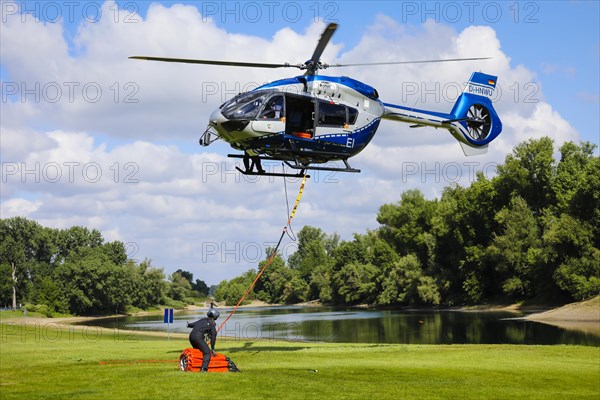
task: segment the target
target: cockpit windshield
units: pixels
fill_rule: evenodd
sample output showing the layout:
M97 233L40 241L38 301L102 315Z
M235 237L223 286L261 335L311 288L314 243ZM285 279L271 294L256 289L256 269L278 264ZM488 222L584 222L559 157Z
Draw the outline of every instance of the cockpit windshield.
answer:
M235 97L224 104L221 109L221 112L225 118L232 120L250 120L256 117L263 104L269 95L269 93L258 91L260 92L248 92Z

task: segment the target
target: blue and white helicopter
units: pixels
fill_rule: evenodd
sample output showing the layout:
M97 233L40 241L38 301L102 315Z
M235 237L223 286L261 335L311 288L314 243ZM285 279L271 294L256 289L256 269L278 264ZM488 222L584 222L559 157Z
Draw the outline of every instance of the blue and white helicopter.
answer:
M230 154L229 157L243 158L245 169L237 168L241 173L249 175L284 176L301 177L309 170L361 172L349 165L348 160L364 149L375 135L382 119L392 120L409 123L411 128L429 126L448 130L458 141L467 156L487 153L488 144L502 132L502 124L491 103L498 77L474 71L449 114L406 107L382 102L375 88L346 76L332 77L317 74L318 70L335 67L481 60L487 58L474 58L333 65L321 63L320 57L338 25L330 22L323 33L311 58L303 64L276 64L136 56L129 58L156 61L246 67L273 68L294 67L305 71L304 75L275 81L238 95L223 104L211 114L207 128L200 140L201 145L206 146L219 139L223 139L243 154ZM262 168L261 160L280 160L298 172L294 174L267 172ZM327 164L334 161L343 161L344 167Z

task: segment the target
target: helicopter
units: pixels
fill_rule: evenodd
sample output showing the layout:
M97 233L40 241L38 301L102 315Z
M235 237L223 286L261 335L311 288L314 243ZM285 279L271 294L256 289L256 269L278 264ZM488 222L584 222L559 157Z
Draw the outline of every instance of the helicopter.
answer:
M348 159L360 153L372 140L382 119L409 123L411 128L431 127L447 129L459 143L466 156L485 154L489 143L502 132L502 124L492 104L498 77L480 72L473 72L463 91L458 97L449 114L382 102L375 88L347 76L326 76L318 74L319 70L341 67L485 60L489 57L330 65L321 62L320 57L339 25L330 22L323 32L310 59L300 64L283 63L279 64L138 56L128 57L132 59L167 62L260 68L296 68L305 71L303 75L277 80L240 94L225 102L210 115L208 125L198 142L204 147L221 138L241 154L229 154L228 157L243 159L244 169L236 167L243 175L302 177L310 170L361 172L350 166ZM287 164L296 173L278 173L264 171L261 160L276 160ZM342 167L330 163L343 162Z

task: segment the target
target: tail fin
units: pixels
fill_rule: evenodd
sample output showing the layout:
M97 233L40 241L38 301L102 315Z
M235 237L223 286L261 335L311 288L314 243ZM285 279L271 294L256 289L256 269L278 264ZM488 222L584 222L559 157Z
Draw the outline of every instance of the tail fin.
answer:
M451 112L452 119L444 122L452 124L450 131L459 142L466 156L486 153L488 144L502 132L502 124L492 104L498 77L474 71L463 92L457 100Z

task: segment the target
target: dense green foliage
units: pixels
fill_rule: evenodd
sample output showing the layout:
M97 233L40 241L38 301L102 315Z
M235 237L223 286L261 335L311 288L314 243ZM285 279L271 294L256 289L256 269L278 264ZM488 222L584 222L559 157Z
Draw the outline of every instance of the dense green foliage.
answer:
M339 235L325 233L320 228L304 226L298 234L298 250L286 261L278 254L248 297L272 303L295 303L318 300L326 304L421 305L450 305L502 300L582 300L600 293L600 158L594 155L594 145L566 143L559 149L560 158L555 160L553 143L548 137L519 144L497 169L497 175L489 180L481 172L469 187L453 186L445 188L440 199L428 200L417 190L404 191L398 203L382 205L377 216L379 229L354 236L353 241L340 241ZM183 306L190 298L214 293L215 299L231 305L237 302L256 277L255 269L209 290L205 282L180 269L166 279L163 270L152 267L148 260L138 263L128 259L123 242L106 242L99 231L77 226L67 229L50 229L25 218L0 219L0 306L32 303L35 311L50 315L55 312L78 314L125 312L132 307L145 309L160 304ZM258 264L259 271L266 261Z
M77 226L67 229L50 229L26 218L17 217L8 219L0 219L0 305L12 307L30 302L29 309L49 316L55 313L83 314L100 313L122 313L133 307L145 309L158 305L171 304L186 300L192 293L191 273L180 270L172 275L170 281L165 280L164 270L152 267L149 260L138 263L128 259L124 245L121 241L106 242L99 231Z
M399 203L382 205L376 219L381 225L377 230L355 235L354 240L340 242L338 234L328 235L318 228L306 226L298 233L298 249L286 263L279 255L259 281L250 297L274 303L294 303L315 300L328 304L417 305L442 305L469 304L491 301L537 299L543 301L580 300L600 294L600 158L594 156L594 146L588 143L577 145L569 142L560 147L560 160L553 157L555 150L551 139L544 138L519 144L497 169L497 175L489 180L481 172L468 188L455 185L445 189L440 199L428 200L417 189L403 192ZM241 277L220 283L216 298L234 304L257 273L252 270Z
M598 399L600 361L597 348L578 346L465 345L343 344L218 339L217 349L232 359L240 369L242 373L184 373L179 371L177 362L180 350L190 346L186 336L171 333L170 342L163 336L147 336L141 331L130 332L61 326L49 321L46 325L1 324L0 391L2 399L83 399L87 400L124 399L315 399L512 399Z

